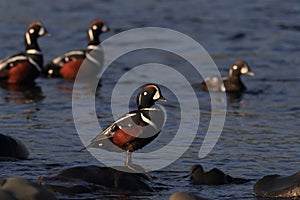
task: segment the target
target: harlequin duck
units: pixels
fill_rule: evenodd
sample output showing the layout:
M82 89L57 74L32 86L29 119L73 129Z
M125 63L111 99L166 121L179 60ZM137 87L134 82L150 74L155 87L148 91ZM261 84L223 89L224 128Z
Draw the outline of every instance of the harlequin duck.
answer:
M246 90L245 86L241 80L240 76L246 74L254 77L254 73L250 70L248 63L244 61L235 61L229 70L229 76L225 78L221 79L220 79L216 77L210 77L206 79L199 85L204 91L209 91L209 90L213 92L219 91L226 92L242 92Z
M160 131L163 126L165 120L165 116L163 111L161 107L155 104L156 101L161 101L165 102L167 100L162 96L160 88L154 84L148 84L143 86L140 92L138 93L136 101L138 109L130 112L125 115L114 122L103 131L103 132L96 136L86 148L102 148L111 151L122 152L119 150L126 151L126 158L125 165L130 169L136 171L134 165L131 161L131 154L132 152L142 148L154 140L158 135Z
M90 60L94 62L98 62L96 58L88 57L88 53L93 50L100 44L100 40L99 37L101 33L104 33L109 31L109 29L102 20L98 19L96 19L91 22L87 31L88 35L88 44L86 49L84 50L76 50L68 52L54 59L48 64L44 67L44 72L45 76L50 77L61 77L65 79L75 79L78 71L82 63L87 56Z
M43 55L39 46L36 40L40 37L49 34L40 22L32 22L28 27L25 33L25 43L26 51L23 53L17 54L13 56L4 59L0 61L0 79L5 80L9 83L14 83L18 84L21 83L33 83L34 81L39 75L42 69L43 63Z

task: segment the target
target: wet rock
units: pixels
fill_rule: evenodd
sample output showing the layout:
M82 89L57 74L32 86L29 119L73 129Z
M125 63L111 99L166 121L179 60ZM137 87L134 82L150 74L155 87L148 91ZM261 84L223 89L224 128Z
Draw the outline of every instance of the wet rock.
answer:
M29 152L23 143L17 139L13 138L13 137L0 134L0 161L7 160L23 159L27 159L29 155Z
M57 200L55 196L50 192L45 189L41 186L35 183L33 183L23 178L19 177L13 177L15 178L1 179L0 194L0 199L3 200Z
M13 197L10 193L2 190L0 190L0 199L3 200L17 200L17 199Z
M202 197L197 196L184 192L177 192L173 194L172 194L169 199L170 200L209 200Z
M147 183L147 179L141 174L136 174L127 172L119 171L115 169L107 167L100 167L92 165L93 166L79 166L70 168L60 171L53 175L47 177L43 177L41 182L44 186L50 190L66 194L71 194L86 193L109 188L110 189L115 189L119 191L135 192L144 191L154 191Z
M214 168L207 172L204 172L204 170L202 166L200 165L193 165L190 170L191 180L192 183L198 185L212 185L231 184L242 184L250 181L251 180L240 178L235 178L231 176L226 174L220 170L216 168Z
M255 195L259 197L278 198L284 198L299 197L300 195L300 171L298 171L298 172L290 176L271 175L265 176L254 184L254 191Z

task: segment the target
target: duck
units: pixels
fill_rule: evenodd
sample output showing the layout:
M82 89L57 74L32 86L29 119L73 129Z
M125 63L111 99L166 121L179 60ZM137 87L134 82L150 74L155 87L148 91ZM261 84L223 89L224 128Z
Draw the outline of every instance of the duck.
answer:
M54 77L58 78L58 77L71 80L75 79L78 71L85 58L87 57L92 61L97 63L97 59L87 55L92 51L95 50L100 43L100 39L99 38L101 34L110 31L109 27L105 24L103 20L99 19L94 19L90 24L87 31L88 37L88 43L86 49L82 50L74 50L66 53L53 59L51 62L44 66L43 72L46 77Z
M133 110L121 117L106 128L99 134L94 138L88 146L83 148L82 150L89 148L100 148L105 149L109 151L120 152L126 152L125 168L126 167L131 170L136 171L138 170L138 167L132 163L131 156L132 152L142 148L154 140L159 134L164 124L165 120L165 114L163 109L159 106L154 104L158 101L166 102L167 100L161 95L161 90L157 84L151 83L143 86L138 94L136 98L137 110Z
M199 84L198 85L201 89L205 91L218 92L239 93L241 93L247 90L246 86L243 83L241 79L241 75L245 75L254 76L254 72L251 71L249 66L247 62L242 60L240 60L233 63L229 70L229 76L221 79L217 77L209 77Z
M39 37L41 37L49 34L41 22L32 22L28 27L25 33L25 52L20 53L12 56L7 57L1 60L0 61L0 80L6 82L10 84L16 84L33 83L40 74L42 70L43 66L43 55L37 41Z

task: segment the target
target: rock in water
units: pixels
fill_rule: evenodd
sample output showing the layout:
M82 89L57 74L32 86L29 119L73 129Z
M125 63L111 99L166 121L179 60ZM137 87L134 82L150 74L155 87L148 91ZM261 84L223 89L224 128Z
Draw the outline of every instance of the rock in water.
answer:
M197 164L198 165L193 165L190 170L191 180L192 183L198 185L212 185L231 184L242 184L248 182L250 181L247 179L239 178L235 178L231 176L226 174L220 170L216 168L214 168L207 172L204 172L204 170L202 166Z
M41 186L35 183L33 183L26 179L19 177L12 177L14 178L2 179L1 178L0 194L1 200L57 200L55 196L50 192Z
M296 197L300 196L300 171L298 171L298 172L290 176L271 175L265 176L254 184L254 191L255 195L259 197L278 198L287 198Z
M92 165L90 166L77 166L62 170L53 175L47 177L43 177L42 183L47 188L54 191L66 194L86 193L94 191L101 188L102 189L108 188L111 189L115 189L118 191L134 192L147 191L151 192L154 191L147 183L147 180L140 174L131 173L127 172L119 171L115 169L107 167L100 167Z
M0 134L0 160L22 159L27 159L29 155L29 153L27 149L23 143L21 141L14 138L10 136L5 136L7 135Z

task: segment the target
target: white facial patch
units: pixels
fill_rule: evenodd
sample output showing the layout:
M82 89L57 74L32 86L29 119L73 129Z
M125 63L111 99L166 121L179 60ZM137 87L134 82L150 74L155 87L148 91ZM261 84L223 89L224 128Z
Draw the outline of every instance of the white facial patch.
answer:
M232 70L237 70L238 68L237 64L236 66L235 64L232 68L234 69Z
M145 96L149 93L145 91L143 94Z
M158 100L160 97L160 93L159 95L158 89L153 97L153 100Z
M31 34L35 32L35 30L33 28L29 30L30 35Z
M45 29L44 28L40 28L39 32L39 36L41 36L45 34Z
M250 71L249 70L247 66L243 66L245 67L242 67L241 72L242 74L246 74Z

